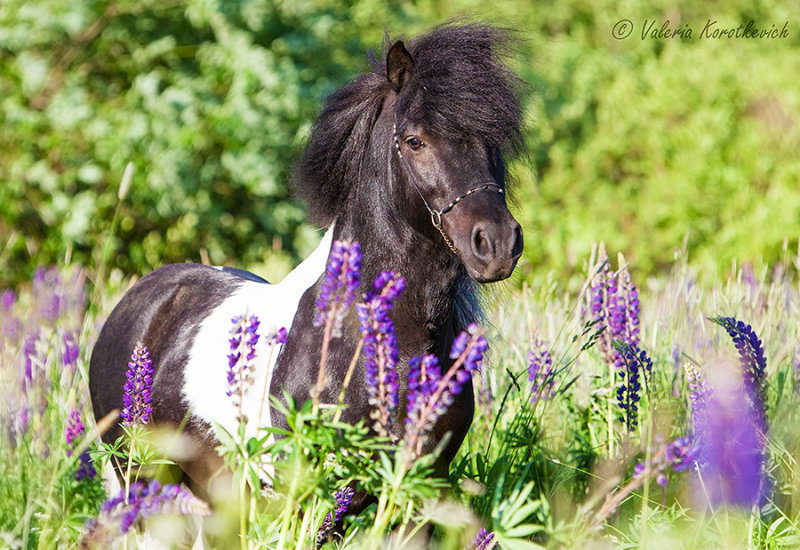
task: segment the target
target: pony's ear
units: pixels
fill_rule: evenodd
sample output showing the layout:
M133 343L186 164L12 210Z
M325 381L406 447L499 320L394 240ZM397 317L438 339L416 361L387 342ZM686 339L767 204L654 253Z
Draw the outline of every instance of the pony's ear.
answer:
M386 59L387 77L393 90L399 93L403 87L410 79L414 73L414 63L410 54L406 49L403 42L398 40L392 45L387 54Z

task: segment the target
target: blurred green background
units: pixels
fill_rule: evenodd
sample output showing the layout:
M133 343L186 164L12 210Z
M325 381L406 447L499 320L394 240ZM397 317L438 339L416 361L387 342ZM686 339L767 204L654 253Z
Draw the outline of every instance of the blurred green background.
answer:
M305 224L304 205L292 199L288 184L289 171L324 96L367 67L366 49L380 51L384 35L406 38L456 16L517 28L521 39L511 65L532 87L526 101L528 156L510 166L518 187L513 210L525 229L526 249L518 279L535 280L550 271L565 278L580 271L593 241L605 240L610 251L622 250L640 274L656 274L670 266L677 248L688 251L689 262L706 272L727 269L732 260L773 264L798 248L800 217L800 3L775 1L645 2L423 0L409 3L390 0L184 1L4 0L0 6L0 288L29 279L35 266L70 261L95 269L106 246L114 269L139 275L165 263L191 260L248 267L276 280L313 247L318 235ZM709 19L724 29L754 21L756 28L787 27L789 37L708 39L699 35ZM121 177L128 161L136 167L130 190L120 205L117 231L110 236ZM693 29L689 39L641 36L644 24L655 21L654 28ZM634 31L625 40L614 39L611 31L620 19L629 19Z

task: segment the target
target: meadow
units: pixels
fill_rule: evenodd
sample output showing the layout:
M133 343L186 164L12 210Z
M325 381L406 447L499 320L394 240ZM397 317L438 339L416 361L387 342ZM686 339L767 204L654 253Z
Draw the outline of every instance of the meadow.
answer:
M602 246L586 252L586 281L579 292L569 292L554 283L496 294L487 308L487 323L464 341L463 359L488 336L490 350L470 368L459 359L455 367L471 371L476 390L476 413L472 430L451 467L449 483L430 479L431 455L418 456L409 434L401 443L337 421L336 406L318 409L309 403L289 407L292 430L276 442L230 434L218 449L236 474L215 508L164 477L164 465L145 405L146 350L133 350L125 436L112 446L99 444L86 386L88 358L103 317L130 281L123 278L100 292L88 292L86 272L78 265L38 269L29 285L2 293L2 424L0 452L0 541L8 548L151 547L156 540L165 547L196 542L198 524L209 541L226 529L239 533L232 544L244 548L311 548L316 540L326 548L418 548L426 538L434 548L790 548L800 546L800 487L798 414L800 397L799 284L800 253L786 250L783 262L757 272L749 265L733 266L725 280L702 286L686 262L678 258L669 276L635 284L623 256L609 259ZM352 488L366 489L380 498L356 516L345 513ZM264 451L277 458L274 490L261 490L258 475ZM126 489L104 485L101 472L110 459L123 466ZM437 384L430 368L417 381Z

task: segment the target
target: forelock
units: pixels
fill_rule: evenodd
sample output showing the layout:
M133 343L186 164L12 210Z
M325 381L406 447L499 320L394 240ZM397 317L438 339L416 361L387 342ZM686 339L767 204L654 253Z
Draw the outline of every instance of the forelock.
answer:
M434 133L458 141L479 142L491 148L498 148L511 157L520 151L523 143L521 127L522 111L519 98L525 85L504 63L504 58L510 51L513 35L510 31L483 24L446 24L409 42L407 48L414 61L416 73L406 89L401 92L397 108L403 119L423 123Z

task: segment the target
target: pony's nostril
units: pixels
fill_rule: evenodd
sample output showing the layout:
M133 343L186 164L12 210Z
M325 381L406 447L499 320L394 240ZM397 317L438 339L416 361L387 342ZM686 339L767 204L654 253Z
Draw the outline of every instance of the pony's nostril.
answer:
M517 224L514 230L513 235L513 243L511 256L514 258L518 258L522 254L524 246L523 234L520 226Z
M472 242L474 254L481 258L485 258L491 255L493 251L492 243L485 232L480 227L476 227L473 232L473 238Z

